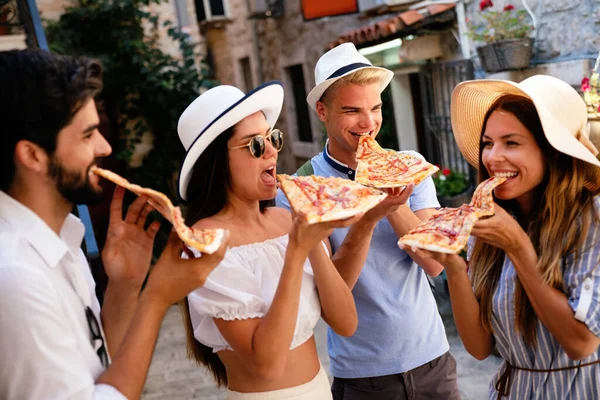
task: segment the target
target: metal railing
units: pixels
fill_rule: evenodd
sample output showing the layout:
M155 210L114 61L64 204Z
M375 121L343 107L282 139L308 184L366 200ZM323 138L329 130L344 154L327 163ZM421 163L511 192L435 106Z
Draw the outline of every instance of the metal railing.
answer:
M450 106L452 91L457 84L466 80L474 79L474 68L471 60L457 60L459 61L443 62L427 65L422 67L419 74L424 125L424 132L425 156L430 162L466 175L473 184L476 180L476 172L464 159L457 146L453 135L450 116Z

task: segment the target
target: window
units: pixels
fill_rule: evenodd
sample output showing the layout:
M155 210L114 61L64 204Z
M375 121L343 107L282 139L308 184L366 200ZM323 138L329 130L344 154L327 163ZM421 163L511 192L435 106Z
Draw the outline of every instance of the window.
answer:
M186 0L174 0L177 15L178 25L180 29L189 25L189 21L187 7Z
M229 14L227 0L195 0L197 18L199 22L207 21L215 19L221 19L228 18Z
M242 89L244 89L246 93L253 89L254 87L252 76L252 72L251 68L250 59L249 57L244 57L239 60L239 67L243 81L242 80L242 85L243 85Z
M312 142L311 122L310 121L308 106L306 99L307 93L306 95L305 83L302 65L298 64L286 68L288 80L292 85L294 106L297 130L299 140L303 142Z

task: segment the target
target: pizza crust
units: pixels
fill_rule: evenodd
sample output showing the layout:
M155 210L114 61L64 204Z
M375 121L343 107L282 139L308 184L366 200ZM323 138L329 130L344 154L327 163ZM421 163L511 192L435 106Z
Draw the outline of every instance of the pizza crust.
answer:
M224 229L196 229L186 226L179 207L174 206L168 197L163 193L131 183L124 178L111 171L96 167L92 167L92 172L134 193L139 196L147 196L149 205L151 205L172 224L181 240L187 245L205 254L211 254L217 251L223 242L226 230Z

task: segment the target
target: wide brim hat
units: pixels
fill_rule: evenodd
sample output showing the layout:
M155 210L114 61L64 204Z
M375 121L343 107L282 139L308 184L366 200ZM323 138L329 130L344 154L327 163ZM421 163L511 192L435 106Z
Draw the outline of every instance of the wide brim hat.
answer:
M574 88L559 79L544 75L535 75L519 83L502 80L477 80L461 82L453 91L451 103L451 120L454 136L459 149L466 160L477 169L479 168L479 146L485 118L490 109L499 98L511 94L529 98L535 106L546 138L552 147L558 151L591 164L593 178L585 183L585 187L593 191L600 190L600 162L596 157L598 151L589 139L589 127L587 121L587 109L584 101Z
M186 108L180 117L178 123L178 135L186 151L185 157L180 170L178 182L178 195L181 201L187 201L187 189L193 167L202 153L219 135L245 118L257 112L262 111L269 126L274 127L282 108L284 94L282 84L278 81L270 81L259 86L246 94L236 87L223 85L212 88L203 93Z
M388 85L395 74L391 71L382 67L373 66L369 60L358 52L353 43L343 43L325 53L318 61L315 67L315 81L316 85L307 96L307 102L312 109L316 111L316 104L321 98L324 92L334 83L341 78L362 69L375 69L384 71L384 77L380 83L381 93Z

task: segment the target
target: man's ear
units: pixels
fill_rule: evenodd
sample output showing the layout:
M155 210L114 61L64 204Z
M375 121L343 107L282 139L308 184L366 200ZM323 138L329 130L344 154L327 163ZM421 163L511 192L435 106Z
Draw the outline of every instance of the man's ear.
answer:
M326 122L327 118L326 119L327 111L327 106L321 101L317 101L316 104L316 111L319 119L324 123Z
M14 160L16 164L32 171L43 173L47 170L48 160L48 155L46 151L36 144L27 140L21 140L15 145Z

